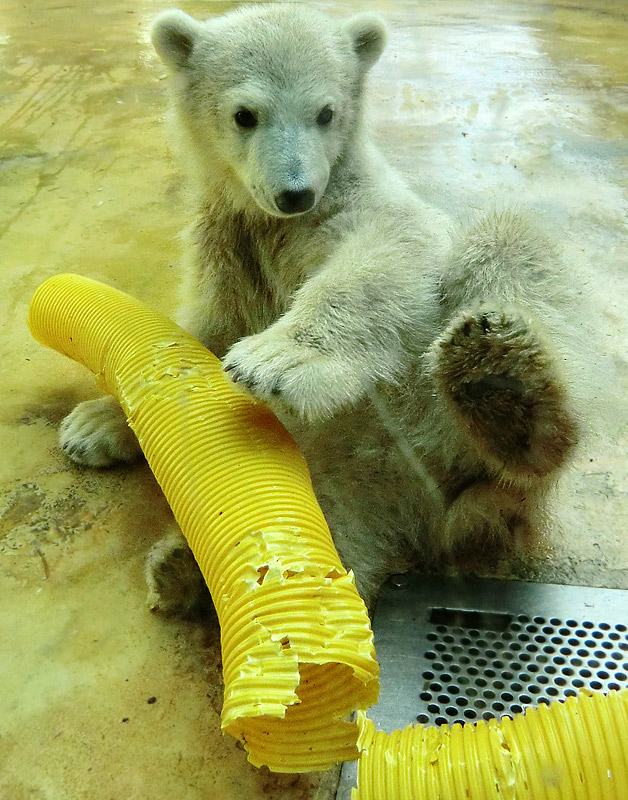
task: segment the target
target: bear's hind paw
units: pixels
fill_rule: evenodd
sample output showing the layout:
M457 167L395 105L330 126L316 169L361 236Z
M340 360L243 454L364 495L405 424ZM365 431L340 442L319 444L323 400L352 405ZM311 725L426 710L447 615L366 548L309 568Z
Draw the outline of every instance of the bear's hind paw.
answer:
M476 312L463 312L456 317L442 335L433 344L429 354L430 369L448 409L458 424L472 440L488 464L514 479L538 478L549 474L559 467L577 440L577 424L569 409L565 390L557 375L555 362L524 318L517 313L481 309Z

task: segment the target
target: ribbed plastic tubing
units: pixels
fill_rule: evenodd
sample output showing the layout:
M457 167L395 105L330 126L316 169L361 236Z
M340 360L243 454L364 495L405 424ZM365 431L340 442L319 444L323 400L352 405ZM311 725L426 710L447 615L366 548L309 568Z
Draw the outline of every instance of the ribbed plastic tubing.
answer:
M220 620L224 679L223 730L242 740L252 764L285 773L323 770L337 762L357 758L358 726L346 718L351 711L367 708L378 700L379 674L367 610L357 592L352 574L344 569L335 550L328 527L314 495L307 466L294 441L271 411L227 379L217 358L172 321L118 290L76 274L62 274L44 281L32 298L27 322L36 340L84 365L94 373L102 389L118 399L206 579Z
M358 715L361 732L358 744L361 754L358 766L358 788L352 791L352 800L628 800L628 689L607 694L587 692L509 718L437 727L411 726L389 734L376 730L374 724L362 712Z

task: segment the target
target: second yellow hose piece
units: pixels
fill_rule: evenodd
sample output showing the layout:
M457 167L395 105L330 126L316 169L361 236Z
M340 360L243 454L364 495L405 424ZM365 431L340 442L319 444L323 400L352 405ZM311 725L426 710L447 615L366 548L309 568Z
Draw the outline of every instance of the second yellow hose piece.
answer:
M437 727L410 726L389 734L376 730L371 720L360 714L361 735L358 743L361 753L358 769L358 789L352 792L352 800L628 800L628 689L607 694L581 692L580 696L532 709L511 718Z
M357 757L357 726L343 719L351 710L367 708L378 699L378 671L368 615L350 574L341 565L323 516L313 494L307 466L287 431L266 407L235 388L224 375L219 360L174 323L125 294L97 282L70 273L49 279L36 291L29 308L29 325L34 338L92 369L104 389L118 399L192 549L210 589L221 624L224 682L223 729L242 740L253 764L285 772L315 771Z

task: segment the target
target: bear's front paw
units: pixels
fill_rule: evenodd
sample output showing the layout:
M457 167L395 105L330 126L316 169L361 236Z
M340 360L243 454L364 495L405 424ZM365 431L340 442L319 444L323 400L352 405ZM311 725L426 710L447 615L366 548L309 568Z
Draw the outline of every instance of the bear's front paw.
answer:
M311 420L329 418L340 408L353 402L361 395L362 387L354 365L347 365L337 356L300 343L292 336L270 329L265 332L242 339L231 348L224 359L224 369L234 382L245 387L257 398L281 409Z
M76 463L92 467L108 467L115 463L133 461L142 454L136 438L128 426L123 411L115 400L109 396L80 403L61 423L59 434L59 443L62 450Z

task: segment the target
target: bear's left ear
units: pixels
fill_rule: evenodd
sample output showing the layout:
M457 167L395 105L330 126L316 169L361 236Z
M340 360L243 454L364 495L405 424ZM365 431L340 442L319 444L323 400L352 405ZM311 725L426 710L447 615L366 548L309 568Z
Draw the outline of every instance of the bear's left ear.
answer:
M365 12L354 16L347 21L344 27L352 41L354 51L357 55L364 70L370 69L380 57L385 47L387 40L387 28L383 20L375 14Z

